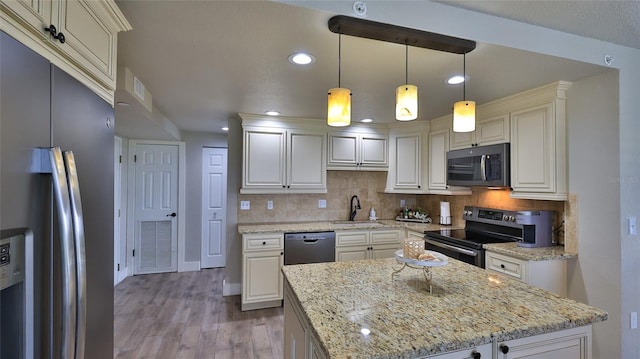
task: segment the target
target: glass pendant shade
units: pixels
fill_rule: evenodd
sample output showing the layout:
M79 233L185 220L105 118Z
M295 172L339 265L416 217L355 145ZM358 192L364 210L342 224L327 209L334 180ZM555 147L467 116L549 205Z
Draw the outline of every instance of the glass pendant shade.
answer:
M401 121L409 121L417 119L418 113L418 90L417 86L408 84L397 87L396 92L396 120Z
M351 121L351 91L346 88L333 88L328 91L328 101L327 122L328 126L339 127L349 126Z
M470 132L475 131L475 109L476 105L474 101L465 100L454 103L453 118L453 132Z

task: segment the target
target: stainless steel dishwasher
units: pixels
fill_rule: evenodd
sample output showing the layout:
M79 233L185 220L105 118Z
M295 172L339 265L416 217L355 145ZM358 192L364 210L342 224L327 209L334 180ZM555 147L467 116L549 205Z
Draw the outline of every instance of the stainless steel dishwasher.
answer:
M285 233L284 254L284 265L330 262L335 262L335 232L314 232L292 233Z

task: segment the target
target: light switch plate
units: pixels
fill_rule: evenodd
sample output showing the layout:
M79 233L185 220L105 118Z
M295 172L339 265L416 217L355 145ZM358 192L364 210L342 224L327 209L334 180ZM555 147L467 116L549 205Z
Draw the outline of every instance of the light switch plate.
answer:
M318 200L318 208L326 208L326 201L325 199L322 199Z
M635 216L629 216L628 219L629 235L633 236L637 235L637 220Z
M631 312L630 317L630 328L633 329L637 329L638 327L638 319L637 312Z
M243 210L250 210L250 201L241 201L240 204L240 209Z
M267 203L267 208L268 210L272 210L273 208L273 202L272 200L268 200Z
M400 207L402 208L406 207L406 200L402 199L400 201Z

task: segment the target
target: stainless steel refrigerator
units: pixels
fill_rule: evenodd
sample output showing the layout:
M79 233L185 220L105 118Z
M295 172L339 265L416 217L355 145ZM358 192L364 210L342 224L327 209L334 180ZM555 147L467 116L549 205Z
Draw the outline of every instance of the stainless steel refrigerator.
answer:
M79 82L9 36L0 31L0 226L3 236L25 233L25 279L18 287L21 295L0 295L0 355L2 359L27 357L42 358L113 358L113 248L114 184L113 167L114 126L113 108ZM74 160L68 162L64 172L77 172L77 179L61 177L60 182L72 180L71 186L58 186L71 192L64 194L56 190L55 171L51 173L51 147L59 147L62 151L54 155L61 157L73 152ZM70 206L82 211L67 217L56 200L57 196L68 196ZM84 238L84 248L75 246L69 253L64 231L72 231L71 239ZM84 302L86 307L71 308L67 300L72 297ZM73 334L72 343L64 342L75 325L79 331ZM74 271L84 264L85 272L81 275ZM64 221L70 221L71 227L63 228ZM27 301L29 290L34 303ZM74 287L72 276L79 280ZM24 347L32 341L33 347ZM80 260L83 250L85 261Z

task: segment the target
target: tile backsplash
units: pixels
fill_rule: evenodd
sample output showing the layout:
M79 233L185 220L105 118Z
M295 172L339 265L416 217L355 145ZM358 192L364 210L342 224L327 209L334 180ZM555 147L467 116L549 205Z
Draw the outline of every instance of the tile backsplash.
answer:
M565 207L571 208L571 202L510 199L508 190L473 189L472 194L464 196L389 194L381 192L385 185L387 172L347 171L327 171L327 194L299 194L239 195L238 201L250 201L250 210L238 210L238 223L292 222L349 220L350 197L355 195L359 197L362 209L357 212L356 220L368 220L369 211L373 206L379 219L394 219L401 209L399 201L404 200L409 208L420 207L428 212L436 224L440 214L440 201L449 201L453 226L465 226L461 214L465 205L512 210L536 209L556 211L556 226L565 218ZM326 200L326 208L318 208L318 200ZM273 209L267 209L267 201L273 201ZM564 235L557 238L558 243L564 243ZM572 223L566 223L565 228L573 228Z

